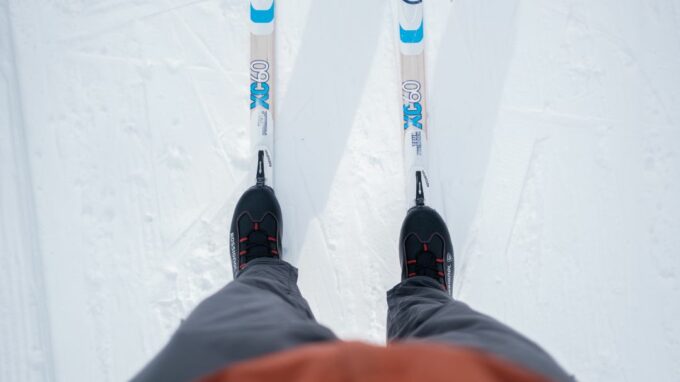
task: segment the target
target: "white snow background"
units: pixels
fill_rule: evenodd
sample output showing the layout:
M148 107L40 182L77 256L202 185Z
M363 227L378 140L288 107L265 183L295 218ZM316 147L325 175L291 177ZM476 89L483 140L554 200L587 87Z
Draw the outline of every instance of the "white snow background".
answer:
M248 2L243 0L0 0L0 381L118 381L130 378L162 347L181 320L202 299L231 280L227 232L236 198L253 180L248 139ZM542 345L582 381L679 381L680 372L680 0L429 0L425 5L433 193L431 198L449 223L456 251L455 296L515 327ZM279 0L277 6L276 189L283 208L285 257L300 268L300 286L319 320L343 338L384 343L386 308L384 293L399 280L396 239L405 210L401 153L400 101L395 4L386 0Z

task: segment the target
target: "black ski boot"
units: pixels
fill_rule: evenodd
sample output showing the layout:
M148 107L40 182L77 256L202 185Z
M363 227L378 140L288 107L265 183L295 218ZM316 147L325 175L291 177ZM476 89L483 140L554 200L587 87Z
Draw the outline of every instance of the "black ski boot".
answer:
M435 210L426 206L416 206L409 210L402 225L399 244L400 258L402 269L402 280L416 276L429 276L438 282L442 288L452 294L454 267L453 249L450 236L445 222Z
M237 203L232 220L230 236L230 249L234 279L246 267L249 261L258 258L281 258L282 219L280 206L272 188L264 185L256 185L246 190Z

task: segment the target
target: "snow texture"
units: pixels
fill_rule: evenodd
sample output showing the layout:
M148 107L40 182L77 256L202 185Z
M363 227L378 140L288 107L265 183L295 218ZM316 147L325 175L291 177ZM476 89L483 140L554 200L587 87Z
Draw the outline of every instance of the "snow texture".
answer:
M25 0L0 0L0 381L115 381L128 379L155 354L186 315L202 299L231 280L227 229L237 197L253 181L248 140L248 44L247 1L225 0ZM680 0L456 0L429 0L425 6L434 203L450 224L456 250L455 296L519 329L548 350L582 381L678 381L680 370ZM319 320L345 338L384 343L386 308L384 292L399 280L396 237L405 211L401 154L400 101L395 4L386 0L278 0L276 188L285 216L284 256L301 269L300 286Z

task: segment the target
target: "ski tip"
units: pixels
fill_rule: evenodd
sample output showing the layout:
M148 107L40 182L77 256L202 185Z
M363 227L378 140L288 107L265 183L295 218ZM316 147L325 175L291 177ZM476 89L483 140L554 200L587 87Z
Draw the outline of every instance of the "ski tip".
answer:
M419 54L423 51L424 29L422 0L402 0L399 10L399 27L400 49L402 54L407 55L415 55Z
M275 11L275 0L250 0L250 17L251 33L258 35L269 35L274 31Z
M424 25L422 21L421 22L417 29L406 29L400 24L400 39L402 43L409 44L416 44L422 42L424 35Z
M266 1L268 0L263 1L251 0L250 7L250 18L253 23L263 24L267 23L271 23L274 19L275 13L275 5L273 0Z

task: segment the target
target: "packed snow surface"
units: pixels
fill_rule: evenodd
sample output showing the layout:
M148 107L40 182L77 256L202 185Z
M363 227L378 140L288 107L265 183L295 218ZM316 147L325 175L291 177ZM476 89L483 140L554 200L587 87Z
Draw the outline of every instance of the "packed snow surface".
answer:
M227 231L237 197L254 179L248 137L248 2L244 0L60 0L0 0L0 343L0 381L116 381L128 379L154 355L196 304L231 280ZM680 2L676 0L428 0L425 6L431 149L432 204L447 218L454 239L457 267L454 296L520 330L549 350L568 370L584 381L677 381L680 375ZM299 284L319 320L344 338L384 343L386 311L385 292L399 280L397 237L406 204L401 154L401 109L395 3L385 0L279 0L277 4L276 119L276 190L283 208L285 257L301 269Z

